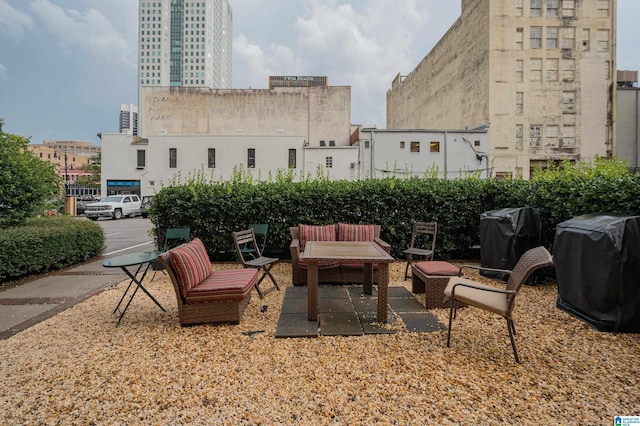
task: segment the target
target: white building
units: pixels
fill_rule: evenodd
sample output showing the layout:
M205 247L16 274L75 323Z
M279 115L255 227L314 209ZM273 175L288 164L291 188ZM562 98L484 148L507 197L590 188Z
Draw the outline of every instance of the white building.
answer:
M199 1L177 0L166 0L146 1L140 0L139 5L139 88L149 86L232 88L232 46L233 40L232 11L228 0L203 0Z
M359 177L364 178L378 178L394 176L401 177L433 177L454 179L472 173L484 178L489 176L488 155L489 142L486 128L478 130L407 130L364 128L359 130Z

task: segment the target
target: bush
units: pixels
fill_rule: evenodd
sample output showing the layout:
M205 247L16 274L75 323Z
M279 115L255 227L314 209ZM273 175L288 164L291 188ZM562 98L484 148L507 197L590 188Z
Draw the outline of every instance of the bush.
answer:
M393 178L352 181L330 181L322 177L293 182L290 174L277 176L273 181L255 183L240 172L230 182L207 182L201 173L163 188L157 193L149 216L160 229L175 227L190 227L192 235L201 238L213 259L232 248L232 231L248 228L249 223L269 223L267 251L287 257L290 240L289 227L300 223L323 224L340 222L381 224L381 237L392 245L392 256L399 257L410 241L412 220L439 222L436 257L441 259L466 257L470 247L479 243L480 213L500 208L529 206L537 209L542 219L545 245L551 246L557 223L582 214L597 212L640 214L640 177L631 175L623 162L598 160L592 164L564 164L562 168L552 167L546 171L537 171L532 180L512 179L481 179L475 176L446 180L429 177L401 179Z
M63 268L89 259L102 253L104 249L104 234L102 229L99 225L92 222L70 217L56 216L28 220L25 225L6 228L0 234L0 256L3 260L0 264L0 282L14 280L28 275L42 273Z

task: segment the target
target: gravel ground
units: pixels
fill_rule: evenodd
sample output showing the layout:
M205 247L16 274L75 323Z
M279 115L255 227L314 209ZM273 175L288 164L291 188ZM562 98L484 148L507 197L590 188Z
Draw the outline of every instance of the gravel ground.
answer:
M112 311L125 289L123 282L11 338L1 341L0 394L0 424L63 424L67 425L194 424L468 424L611 425L615 415L640 415L640 335L600 333L555 307L556 287L554 282L522 289L514 315L522 364L514 362L504 319L473 308L461 309L454 324L451 348L446 348L446 331L365 336L282 339L273 338L285 291L272 292L261 301L255 292L240 325L207 325L182 328L178 325L175 295L167 277L160 273L147 287L167 310L164 314L149 299L138 294L118 329ZM282 263L273 268L281 287L290 286L290 264ZM392 263L390 285L411 285L403 280L404 263ZM436 309L434 314L447 325L448 310ZM259 310L265 303L269 307L264 313ZM265 331L247 336L242 332Z

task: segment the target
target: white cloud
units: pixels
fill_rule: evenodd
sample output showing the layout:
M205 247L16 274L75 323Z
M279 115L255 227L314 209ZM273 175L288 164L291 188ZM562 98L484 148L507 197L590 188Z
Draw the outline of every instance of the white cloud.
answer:
M7 76L7 70L5 66L0 62L0 79L5 79Z
M57 38L62 48L71 50L80 47L95 56L124 63L132 68L137 67L137 59L135 51L131 47L126 38L116 29L112 23L100 10L89 8L83 12L73 9L64 9L47 0L33 0L30 5L32 10L43 22L45 29Z
M34 24L32 19L27 15L17 10L7 3L6 0L0 0L0 33L3 33L12 38L16 39L20 39L26 32L32 28Z
M234 81L241 81L240 86L234 83L234 88L266 88L268 85L268 75L292 74L297 72L301 69L301 65L295 58L294 52L288 47L276 44L270 44L266 53L259 45L250 43L244 35L240 35L234 41L233 49L234 61Z

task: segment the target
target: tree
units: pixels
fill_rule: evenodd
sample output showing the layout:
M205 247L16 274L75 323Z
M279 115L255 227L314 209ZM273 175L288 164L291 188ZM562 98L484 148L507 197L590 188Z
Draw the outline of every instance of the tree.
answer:
M89 164L82 165L82 170L90 174L91 175L86 175L79 178L77 183L87 185L99 185L101 178L101 154L99 151L96 155L92 156Z
M36 215L44 206L45 202L49 199L59 197L61 181L54 165L40 159L28 150L28 139L21 136L0 132L0 228L21 224L28 218Z

